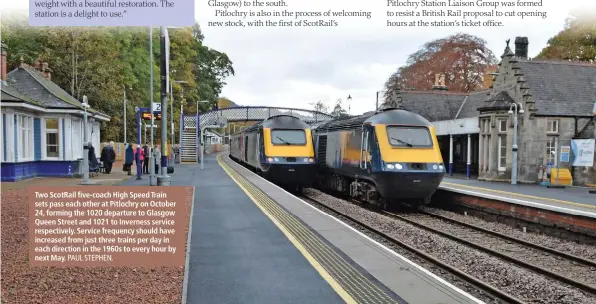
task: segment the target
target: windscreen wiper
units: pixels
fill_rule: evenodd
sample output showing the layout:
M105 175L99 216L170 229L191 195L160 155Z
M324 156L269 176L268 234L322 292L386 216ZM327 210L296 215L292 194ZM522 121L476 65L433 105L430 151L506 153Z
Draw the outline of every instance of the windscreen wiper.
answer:
M275 137L287 145L291 145L292 144L283 139L278 136Z
M409 147L413 147L413 145L409 143L399 139L397 139L393 137L391 137L391 139L401 143Z

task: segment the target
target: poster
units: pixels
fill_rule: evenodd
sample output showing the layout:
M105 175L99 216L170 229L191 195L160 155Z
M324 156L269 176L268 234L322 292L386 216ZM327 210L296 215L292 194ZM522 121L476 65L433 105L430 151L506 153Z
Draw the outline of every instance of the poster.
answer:
M576 139L571 141L572 149L574 157L573 158L572 166L579 167L592 167L594 164L594 159L595 139Z
M560 159L561 162L569 162L570 154L570 146L561 146Z

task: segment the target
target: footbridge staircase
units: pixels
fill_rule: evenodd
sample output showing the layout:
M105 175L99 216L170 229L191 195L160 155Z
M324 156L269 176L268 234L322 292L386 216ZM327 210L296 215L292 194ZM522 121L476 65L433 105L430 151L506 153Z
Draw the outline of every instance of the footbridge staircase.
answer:
M199 136L202 130L213 128L225 128L229 122L262 121L270 117L280 115L290 115L299 118L308 124L326 121L334 119L332 115L315 111L292 108L270 107L231 107L198 114L196 113L182 114L180 122L180 157L182 162L197 162L199 151ZM228 129L227 134L234 130Z

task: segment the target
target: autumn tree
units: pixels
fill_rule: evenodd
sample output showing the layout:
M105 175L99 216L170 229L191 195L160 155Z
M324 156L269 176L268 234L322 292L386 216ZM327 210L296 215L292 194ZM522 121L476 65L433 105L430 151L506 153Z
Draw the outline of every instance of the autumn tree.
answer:
M574 11L567 20L563 30L549 40L546 47L538 54L537 59L552 59L578 61L596 61L596 14L593 12L588 12Z
M400 68L390 76L385 85L386 90L385 98L390 98L397 89L431 90L437 73L445 74L446 85L450 91L461 92L469 92L484 89L483 80L488 68L497 63L496 58L486 45L486 41L473 35L458 33L458 34L426 43L423 47L409 56L406 65Z

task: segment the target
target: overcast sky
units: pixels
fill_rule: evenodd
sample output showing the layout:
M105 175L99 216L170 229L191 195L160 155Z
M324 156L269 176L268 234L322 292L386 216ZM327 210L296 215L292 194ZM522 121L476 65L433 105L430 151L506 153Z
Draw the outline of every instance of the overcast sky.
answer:
M383 84L393 71L405 63L408 55L414 52L426 42L461 32L476 35L486 40L490 49L498 56L502 55L506 39L511 39L511 47L516 36L525 36L529 38L529 56L536 56L546 44L548 39L560 31L570 10L579 7L585 8L594 0L544 0L544 6L540 9L547 12L547 19L536 17L529 19L507 18L505 26L496 28L469 27L465 28L436 27L432 28L403 28L386 26L386 1L304 0L285 0L291 5L288 9L300 11L325 11L329 10L372 11L372 18L360 17L346 17L339 19L340 26L332 28L270 28L217 28L208 26L208 21L221 20L213 16L215 7L209 7L207 0L195 1L196 17L202 27L208 46L226 52L233 62L236 75L228 79L222 95L241 105L258 105L312 108L310 103L320 100L332 107L338 98L345 100L351 94L350 114L358 114L375 109L375 92L383 89ZM2 1L1 8L28 9L28 0ZM412 8L398 7L391 10L404 10ZM236 20L236 16L223 20Z

